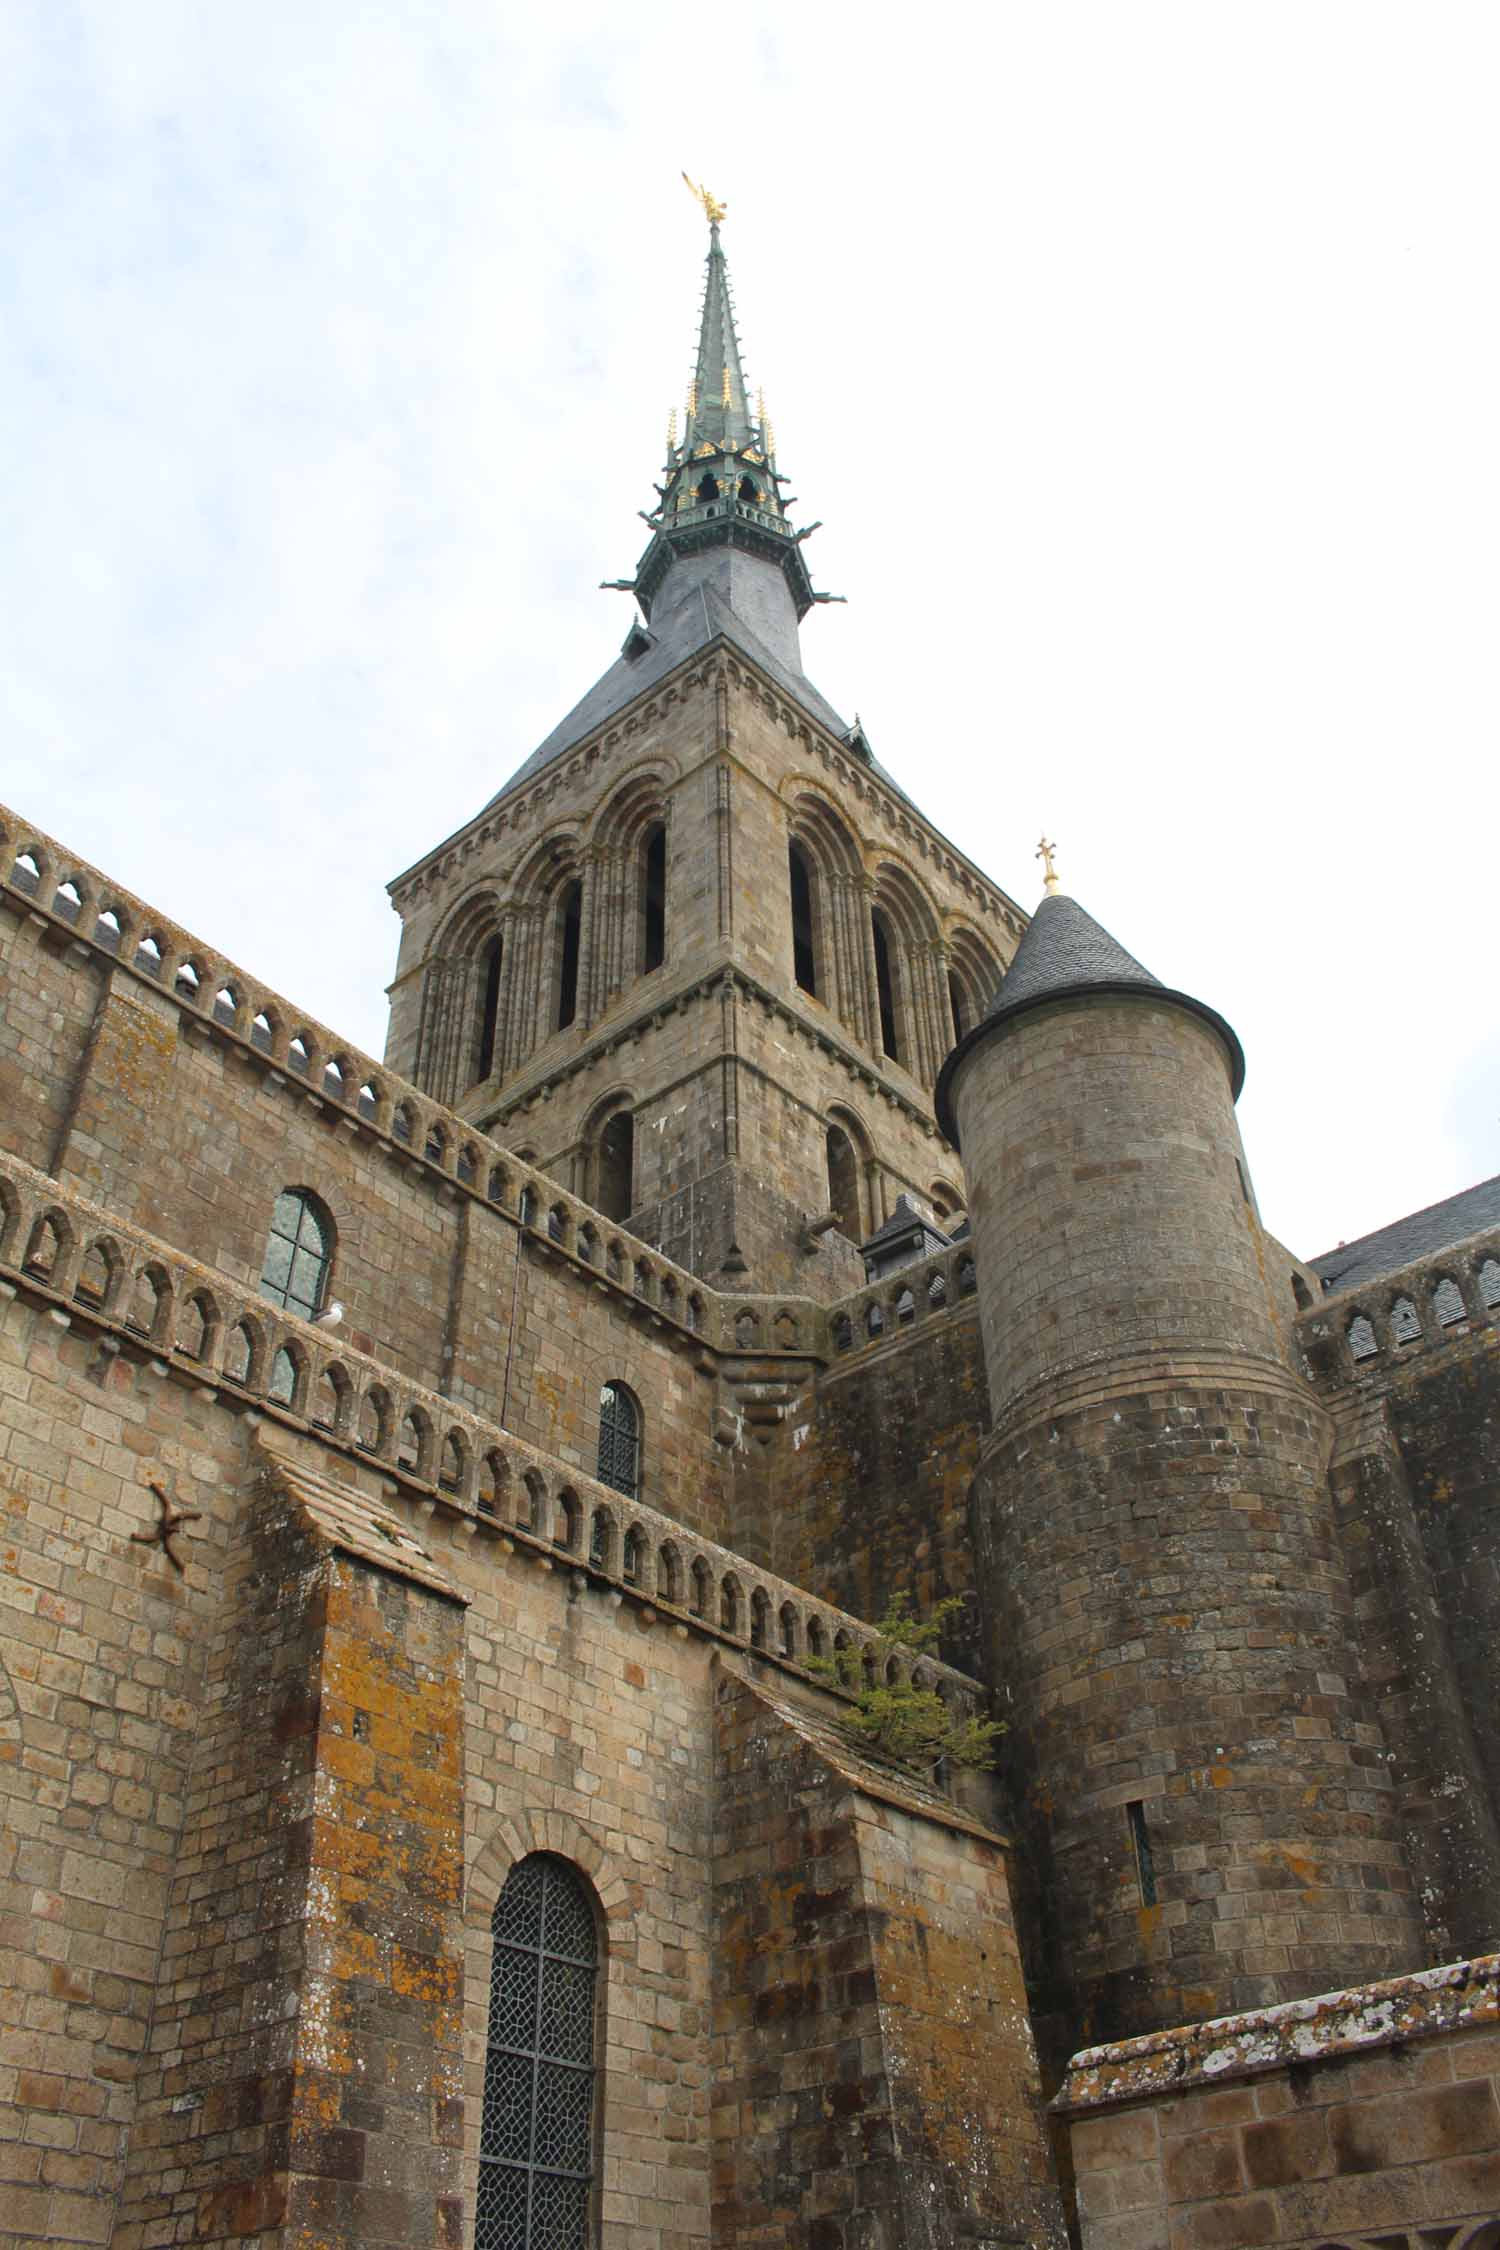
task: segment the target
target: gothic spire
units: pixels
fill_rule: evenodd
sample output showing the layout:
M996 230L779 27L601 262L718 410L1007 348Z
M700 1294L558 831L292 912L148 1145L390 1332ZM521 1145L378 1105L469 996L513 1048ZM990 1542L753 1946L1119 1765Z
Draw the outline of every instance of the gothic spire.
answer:
M769 422L759 399L751 410L721 233L726 206L690 180L686 182L709 220L709 243L696 358L681 443L677 443L674 414L657 506L645 515L654 535L632 578L607 583L635 595L648 619L674 566L716 550L728 550L723 590L736 608L735 588L750 570L741 591L766 639L773 610L750 587L760 565L770 565L785 587L776 600L786 607L785 625L769 636L782 654L795 656L796 624L813 604L842 598L814 592L801 548L816 524L796 532L788 520Z
M706 442L736 450L757 444L760 434L750 415L727 266L721 241L719 220L712 219L695 373L689 392L684 444L690 454Z

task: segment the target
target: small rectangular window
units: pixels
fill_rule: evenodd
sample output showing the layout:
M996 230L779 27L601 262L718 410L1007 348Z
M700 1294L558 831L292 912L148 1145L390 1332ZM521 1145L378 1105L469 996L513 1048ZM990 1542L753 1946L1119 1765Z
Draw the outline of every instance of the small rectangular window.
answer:
M1127 1804L1126 1809L1136 1864L1141 1901L1144 1906L1151 1907L1157 1904L1157 1887L1151 1843L1143 1803L1136 1801Z

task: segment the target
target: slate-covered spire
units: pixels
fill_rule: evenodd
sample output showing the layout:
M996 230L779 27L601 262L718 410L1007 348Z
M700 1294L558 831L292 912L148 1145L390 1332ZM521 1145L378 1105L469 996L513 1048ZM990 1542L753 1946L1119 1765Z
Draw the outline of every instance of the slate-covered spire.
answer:
M711 218L709 251L694 378L688 394L684 449L690 454L705 442L737 451L760 444L761 432L751 417L719 220Z
M841 598L813 591L801 547L816 525L795 531L787 517L770 424L748 394L721 231L725 206L689 182L709 221L709 244L695 364L681 444L670 439L663 481L657 484L658 505L645 516L654 535L632 578L608 583L634 593L648 619L659 597L670 601L686 582L677 565L715 550L730 552L713 571L721 593L783 661L800 673L795 627L813 604Z

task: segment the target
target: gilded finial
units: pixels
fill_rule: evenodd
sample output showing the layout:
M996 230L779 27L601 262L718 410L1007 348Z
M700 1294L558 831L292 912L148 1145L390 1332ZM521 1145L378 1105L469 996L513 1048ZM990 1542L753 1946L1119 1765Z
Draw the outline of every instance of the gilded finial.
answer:
M766 420L764 392L763 387L758 387L756 397L756 418L757 424L763 432Z
M1057 895L1060 890L1060 883L1054 865L1055 841L1049 841L1044 834L1039 843L1035 856L1043 862L1045 890L1048 895Z
M721 403L727 409L732 403L731 396L730 371L727 364L723 367L722 377Z
M686 412L687 420L690 424L697 413L697 386L695 380L689 383L686 398Z
M727 216L727 206L705 189L696 183L683 171L682 176L692 195L700 204L711 226L716 227Z
M675 407L670 410L667 428L667 453L669 457L676 451L677 443L677 412Z

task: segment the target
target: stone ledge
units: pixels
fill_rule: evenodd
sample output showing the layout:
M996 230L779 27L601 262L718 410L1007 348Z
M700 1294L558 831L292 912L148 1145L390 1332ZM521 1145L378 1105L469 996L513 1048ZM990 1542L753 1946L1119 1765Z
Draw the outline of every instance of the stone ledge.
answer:
M1500 1954L1493 1954L1309 1998L1081 2050L1072 2057L1052 2110L1067 2117L1199 2086L1220 2086L1291 2065L1314 2064L1500 2022Z

